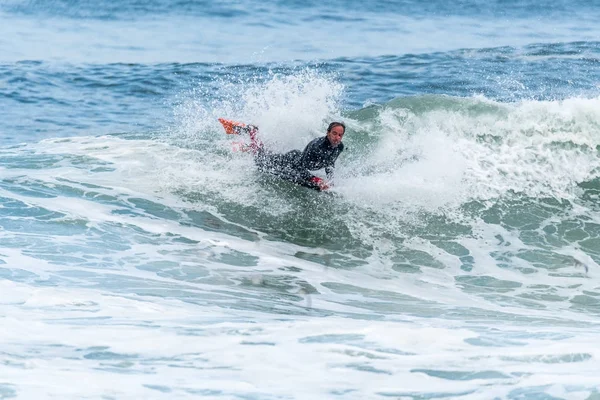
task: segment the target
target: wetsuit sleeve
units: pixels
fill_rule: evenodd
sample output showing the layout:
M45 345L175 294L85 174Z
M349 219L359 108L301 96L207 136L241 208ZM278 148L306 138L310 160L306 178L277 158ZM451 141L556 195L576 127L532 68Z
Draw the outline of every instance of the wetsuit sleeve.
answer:
M336 161L338 157L344 149L344 147L343 143L339 143L339 148L334 155L330 160L329 165L326 166L325 169L326 176L328 181L332 181L333 179L335 167L335 161Z
M307 144L307 145L301 154L299 158L298 169L298 173L302 180L309 180L314 176L309 172L308 166L310 162L309 160L313 157L315 152L317 151L319 140L315 139Z

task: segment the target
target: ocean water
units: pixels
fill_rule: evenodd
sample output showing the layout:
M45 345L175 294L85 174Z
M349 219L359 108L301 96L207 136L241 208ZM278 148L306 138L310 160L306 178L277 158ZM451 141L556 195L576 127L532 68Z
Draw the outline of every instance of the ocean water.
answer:
M460 1L318 1L66 0L0 0L0 379L0 399L381 399L600 399L600 27L600 8L595 1L470 0ZM345 151L337 161L335 186L330 193L317 193L258 173L248 153L234 151L239 138L224 136L218 116L260 125L264 141L277 151L299 148L322 133L330 120L346 121Z

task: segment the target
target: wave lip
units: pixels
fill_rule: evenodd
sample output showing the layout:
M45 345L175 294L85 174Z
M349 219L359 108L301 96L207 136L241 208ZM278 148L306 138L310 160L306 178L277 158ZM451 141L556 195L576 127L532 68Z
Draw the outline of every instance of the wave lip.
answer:
M357 139L359 151L365 153L357 162L351 161L353 170L365 171L364 177L378 175L390 178L401 171L406 171L405 178L433 177L448 183L446 189L454 188L459 196L465 196L462 201L496 198L508 193L521 193L534 197L552 197L571 200L578 197L578 184L597 178L597 148L600 144L600 98L572 98L559 101L523 101L515 103L499 103L482 97L464 98L431 95L398 98L384 105L368 107L350 114L358 123ZM354 140L351 133L347 139Z

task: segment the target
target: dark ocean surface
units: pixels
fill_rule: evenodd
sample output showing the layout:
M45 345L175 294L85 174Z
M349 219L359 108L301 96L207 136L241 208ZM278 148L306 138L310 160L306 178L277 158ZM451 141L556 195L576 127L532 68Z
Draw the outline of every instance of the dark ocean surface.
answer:
M596 399L600 394L600 271L600 7L593 1L327 1L146 1L0 0L0 326L0 398L120 399L161 398L252 399ZM334 119L346 121L345 150L336 163L335 187L327 194L310 191L257 172L249 153L232 151L244 137L228 138L217 121L219 116L258 125L264 142L278 152L302 148Z

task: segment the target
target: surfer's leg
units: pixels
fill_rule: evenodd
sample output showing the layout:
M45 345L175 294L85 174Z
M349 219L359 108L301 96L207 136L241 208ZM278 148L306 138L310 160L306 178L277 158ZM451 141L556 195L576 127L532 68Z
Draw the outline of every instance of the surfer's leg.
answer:
M302 152L298 150L292 150L282 155L282 161L285 165L286 166L290 168L296 168L296 164L297 165L302 154Z
M268 150L262 146L256 148L254 155L256 165L263 170L285 178L293 181L298 174L298 172L295 167L296 153L300 155L300 152L296 150L283 154L279 153L275 153Z
M250 125L247 130L250 138L251 143L250 144L250 148L251 150L255 155L260 152L264 152L264 145L260 139L258 137L258 127L257 127Z
M250 145L246 147L244 151L251 150L255 155L259 150L263 148L263 143L258 137L258 127L253 125L247 125L243 123L225 119L219 117L218 121L221 123L227 134L238 134L236 135L248 134L250 138Z
M280 162L281 154L273 153L265 149L264 146L258 146L253 149L254 159L255 163L261 170L266 171L272 172L277 170L277 166Z

